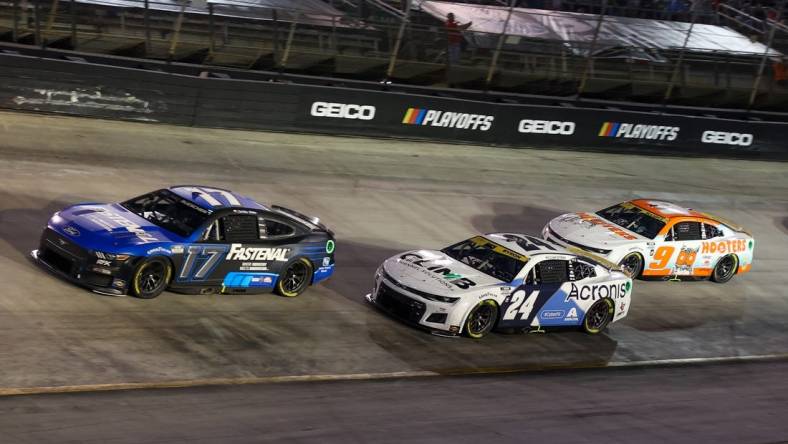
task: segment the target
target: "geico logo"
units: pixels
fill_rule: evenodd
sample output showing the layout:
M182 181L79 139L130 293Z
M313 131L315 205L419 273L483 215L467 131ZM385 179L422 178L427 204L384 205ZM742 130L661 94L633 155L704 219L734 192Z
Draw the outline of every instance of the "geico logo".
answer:
M572 283L570 292L565 299L565 303L572 299L585 301L590 300L595 301L601 298L620 298L625 296L626 292L626 283L616 284L606 284L584 285L578 287L576 284Z
M375 115L376 109L374 106L368 105L346 104L342 103L314 102L311 108L311 115L318 117L326 117L363 120L373 120Z
M240 244L232 244L231 248L226 257L226 260L238 260L271 261L286 261L289 251L287 248L275 248L253 247L244 247Z
M570 135L574 133L576 124L572 122L537 120L524 119L519 122L518 130L520 133L551 134Z
M753 143L754 137L752 134L746 133L720 132L721 131L704 131L702 135L702 142L710 144L723 144L730 145L749 146Z
M477 284L473 281L459 274L453 273L450 269L443 266L433 266L429 267L424 264L430 261L423 259L420 255L413 253L407 253L400 256L401 259L416 265L424 269L436 274L461 289L467 289Z
M747 243L746 240L729 240L725 241L708 241L702 243L701 252L702 254L715 253L719 253L721 254L745 251L747 247Z

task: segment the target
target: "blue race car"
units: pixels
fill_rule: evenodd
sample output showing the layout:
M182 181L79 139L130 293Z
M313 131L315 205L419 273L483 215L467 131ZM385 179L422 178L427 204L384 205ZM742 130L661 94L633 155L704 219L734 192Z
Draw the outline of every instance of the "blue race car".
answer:
M253 293L274 291L282 296L295 297L308 287L330 277L334 270L334 234L316 219L279 206L264 206L247 197L222 189L199 186L177 186L158 190L117 204L83 203L69 207L54 214L42 234L39 248L30 254L36 261L57 274L98 293L121 295L129 293L141 298L154 298L167 288L184 293Z

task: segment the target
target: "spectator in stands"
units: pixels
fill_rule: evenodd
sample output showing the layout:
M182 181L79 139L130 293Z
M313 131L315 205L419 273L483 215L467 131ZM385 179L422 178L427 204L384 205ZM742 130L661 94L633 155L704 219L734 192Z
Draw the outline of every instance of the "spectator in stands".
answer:
M445 24L447 35L447 40L448 58L449 64L455 64L459 62L461 52L462 38L461 30L467 29L471 26L472 22L469 22L465 24L461 24L455 20L455 17L453 13L449 13Z

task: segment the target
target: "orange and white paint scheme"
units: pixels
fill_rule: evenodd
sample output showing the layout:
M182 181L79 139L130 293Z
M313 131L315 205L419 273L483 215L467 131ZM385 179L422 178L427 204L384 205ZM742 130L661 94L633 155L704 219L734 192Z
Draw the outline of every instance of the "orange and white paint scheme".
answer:
M603 257L609 261L618 264L625 272L633 277L671 277L676 276L707 277L718 282L726 282L735 275L748 272L752 266L754 243L752 235L741 227L727 220L665 201L646 199L638 199L611 206L593 213L582 212L565 214L550 221L544 228L542 234L543 238L562 246L573 246Z

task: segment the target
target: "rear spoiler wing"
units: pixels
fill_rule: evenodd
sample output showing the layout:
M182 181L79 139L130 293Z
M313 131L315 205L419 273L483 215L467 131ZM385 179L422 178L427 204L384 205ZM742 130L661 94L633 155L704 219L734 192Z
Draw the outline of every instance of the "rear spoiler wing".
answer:
M325 232L333 236L333 232L327 227L316 217L310 217L291 209L275 205L272 205L271 209L292 218L308 227L313 231L318 231Z

